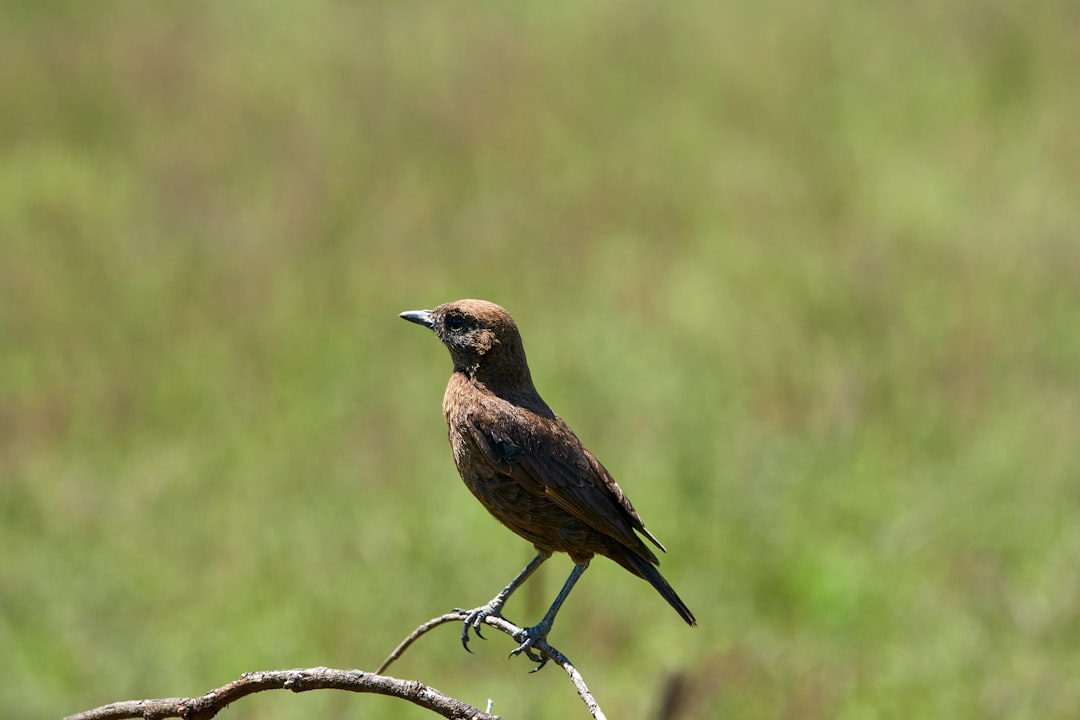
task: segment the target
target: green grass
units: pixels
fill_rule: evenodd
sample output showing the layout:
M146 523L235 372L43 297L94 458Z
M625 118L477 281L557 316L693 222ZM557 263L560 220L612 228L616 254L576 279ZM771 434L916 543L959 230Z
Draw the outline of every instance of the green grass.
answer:
M7 3L0 11L0 677L0 706L10 718L56 717L115 700L200 694L249 670L321 665L373 669L406 632L430 615L489 600L531 553L483 512L454 473L438 406L450 364L443 348L396 313L470 295L499 301L519 319L539 390L611 470L669 550L662 569L700 619L689 631L647 585L598 560L566 604L551 639L577 663L609 717L651 717L666 681L685 678L684 718L1073 718L1080 709L1080 453L1080 228L1076 14L1065 1L1019 6L958 0L947 5L554 3L186 3ZM511 642L493 635L467 656L449 627L417 645L393 670L510 717L561 718L585 715L564 675L505 660ZM228 710L228 717L428 717L391 700L329 693L251 697ZM555 560L507 608L512 620L538 619L571 565Z

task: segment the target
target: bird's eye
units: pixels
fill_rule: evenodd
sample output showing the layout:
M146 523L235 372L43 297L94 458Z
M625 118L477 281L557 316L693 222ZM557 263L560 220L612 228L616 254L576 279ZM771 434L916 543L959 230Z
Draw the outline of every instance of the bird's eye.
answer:
M460 315L451 315L447 321L448 327L452 330L459 330L465 327L467 323L465 318Z

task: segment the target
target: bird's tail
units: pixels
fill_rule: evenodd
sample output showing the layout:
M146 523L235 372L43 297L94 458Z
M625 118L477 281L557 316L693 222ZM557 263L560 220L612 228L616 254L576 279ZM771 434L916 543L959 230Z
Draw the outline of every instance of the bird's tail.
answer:
M696 620L695 616L653 564L631 551L627 551L618 558L613 558L633 573L647 580L690 626L696 626Z

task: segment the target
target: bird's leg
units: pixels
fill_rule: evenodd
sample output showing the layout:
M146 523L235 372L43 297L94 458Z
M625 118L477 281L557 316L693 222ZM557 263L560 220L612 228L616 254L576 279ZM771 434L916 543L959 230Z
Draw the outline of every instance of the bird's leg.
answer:
M539 671L550 659L545 655L539 654L534 648L535 642L546 638L552 627L557 613L580 577L589 566L589 561L585 560L576 564L553 603L541 621L537 625L522 629L514 638L521 643L518 648L511 652L510 657L523 653L533 661L539 663L531 672Z
M467 613L461 635L462 644L466 650L470 652L468 645L470 628L474 631L477 637L484 639L481 633L481 627L486 617L502 617L501 612L502 607L511 594L534 573L539 566L552 555L549 551L538 549L537 554L525 567L519 574L488 603L472 610L465 610L457 607L455 611Z

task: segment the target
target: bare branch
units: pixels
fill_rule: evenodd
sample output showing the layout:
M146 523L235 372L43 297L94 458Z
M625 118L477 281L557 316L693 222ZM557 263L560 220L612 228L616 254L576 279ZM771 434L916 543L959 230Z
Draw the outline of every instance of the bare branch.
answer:
M375 672L381 674L395 661L400 658L409 646L429 631L443 624L451 622L464 622L465 613L453 612L432 619L420 625L405 638L378 667Z
M454 720L499 720L496 716L456 699L420 682L397 679L382 674L388 666L401 657L414 642L431 630L443 624L464 621L467 613L453 612L432 619L422 624L406 637L374 673L357 670L343 670L324 667L245 673L239 679L197 698L174 698L117 702L70 716L64 720L119 720L127 718L141 718L145 720L162 720L166 718L182 718L186 720L210 720L231 703L253 693L276 689L286 689L297 692L321 689L336 689L354 692L383 694L403 699ZM538 640L532 647L561 667L568 674L580 697L595 720L607 720L590 692L581 675L567 657L545 640ZM503 618L488 616L483 621L515 640L524 630Z
M573 683L578 694L595 720L607 720L605 715L591 694L583 678L575 667L566 656L545 641L540 641L536 645L554 661L561 666L568 675Z
M567 657L545 640L538 640L534 647L558 664L569 676L578 694L595 720L607 720L605 715L593 697L581 675ZM464 622L467 612L452 612L434 618L422 624L409 634L380 665L376 672L381 673L395 661L399 659L414 642L431 630L443 624L451 622ZM521 628L501 617L486 616L484 622L513 638L523 632Z
M186 720L209 720L231 703L253 693L276 689L287 689L297 692L321 689L336 689L357 692L367 692L398 697L454 720L498 720L496 716L489 714L417 681L408 681L358 670L344 670L319 667L315 668L246 673L237 680L197 698L176 698L120 702L107 705L70 716L64 720L117 720L125 718L142 718L146 720L157 720L176 717Z

